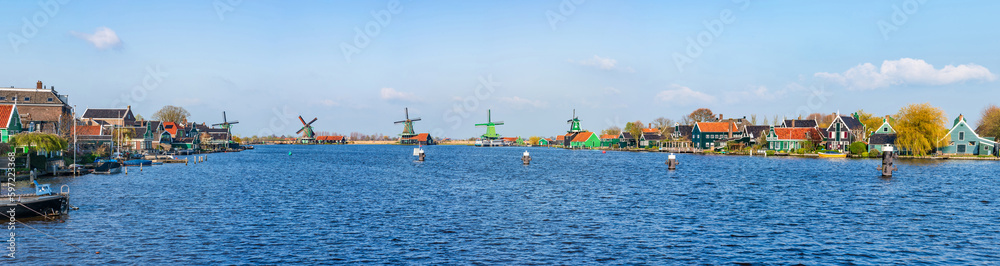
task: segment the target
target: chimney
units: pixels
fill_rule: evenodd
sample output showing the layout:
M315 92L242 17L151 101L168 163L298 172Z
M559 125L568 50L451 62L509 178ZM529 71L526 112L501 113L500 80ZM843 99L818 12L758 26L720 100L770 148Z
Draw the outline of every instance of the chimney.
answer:
M733 138L733 122L729 121L731 122L727 122L729 127L728 134L728 138Z
M38 81L36 85L37 85L36 88L37 89L43 89L43 83L40 81Z
M796 123L796 120L791 120L791 126L789 126L794 128Z
M648 128L652 128L651 123L648 123L647 129Z
M719 114L719 121L722 121L724 118L723 114Z

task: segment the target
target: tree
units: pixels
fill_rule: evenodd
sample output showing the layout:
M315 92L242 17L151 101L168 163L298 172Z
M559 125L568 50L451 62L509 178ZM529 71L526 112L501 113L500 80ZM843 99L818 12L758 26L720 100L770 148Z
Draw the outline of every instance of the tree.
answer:
M805 118L808 120L814 120L817 122L817 126L821 128L826 128L835 120L836 116L835 114L826 114L814 113L809 115Z
M188 111L181 107L171 106L173 105L165 106L155 113L153 115L153 119L158 120L164 122L185 123L190 115Z
M920 156L925 155L934 149L943 146L942 140L947 136L947 130L944 126L947 121L943 110L932 106L928 103L921 104L910 104L901 109L896 116L896 123L895 128L897 132L897 137L896 141L897 145L915 155Z
M751 114L750 117L750 124L753 125L757 125L757 115L755 114Z
M610 126L610 127L601 131L601 134L604 135L618 135L621 133L622 129L616 126Z
M643 123L641 121L637 120L638 121L626 123L625 130L625 131L630 133L635 141L636 141L636 146L638 149L639 145L639 140L642 135L642 129L645 128Z
M537 136L531 136L533 137L529 137L529 144L534 146L538 144L541 138Z
M865 125L866 129L864 136L869 136L883 124L883 118L867 113L862 110L857 111L858 118L861 123Z
M687 116L694 122L705 122L714 121L715 117L714 113L709 109L707 108L699 108Z
M10 140L11 144L18 147L33 147L37 149L48 151L59 151L63 150L68 146L68 142L56 135L37 132L32 132L30 133L23 133L12 136Z
M674 122L670 119L664 117L660 117L653 120L653 126L659 130L661 134L665 135L669 133L673 127Z
M851 154L860 155L865 152L866 152L867 148L866 144L862 142L854 142L850 144L848 149Z
M1000 138L1000 107L993 105L989 105L983 110L980 121L978 121L976 129L976 133L983 137L992 137L996 139Z
M140 121L145 120L143 116L140 114L135 114L135 119Z

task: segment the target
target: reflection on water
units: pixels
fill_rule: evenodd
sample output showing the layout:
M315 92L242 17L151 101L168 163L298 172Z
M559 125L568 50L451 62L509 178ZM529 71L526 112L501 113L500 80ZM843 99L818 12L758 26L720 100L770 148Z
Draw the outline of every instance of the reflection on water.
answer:
M88 252L83 252L28 228L18 228L18 259L2 259L19 263L138 264L293 264L344 263L439 264L473 263L496 264L592 264L596 262L668 264L719 264L739 262L830 264L983 264L997 261L998 183L996 162L919 162L904 160L894 178L880 179L876 160L831 160L779 157L753 157L677 155L682 164L674 171L666 171L666 154L580 151L528 147L533 159L527 167L519 161L523 148L426 147L427 161L417 163L409 146L262 146L255 150L230 154L213 154L204 164L158 166L118 175L56 179L55 184L68 183L72 188L72 203L80 208L62 222L35 222L28 225Z

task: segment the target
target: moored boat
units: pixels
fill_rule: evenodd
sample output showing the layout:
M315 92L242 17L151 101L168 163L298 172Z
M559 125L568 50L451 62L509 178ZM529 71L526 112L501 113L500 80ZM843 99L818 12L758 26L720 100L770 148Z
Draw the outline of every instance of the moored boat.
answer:
M821 158L846 158L846 154L834 151L826 151L828 152L818 153L818 156Z
M116 161L103 160L105 161L100 161L97 167L95 167L93 173L96 174L116 174L121 172L121 164Z
M137 159L135 160L131 160L125 161L124 160L123 165L130 166L140 166L140 165L144 166L148 166L153 164L153 160Z
M60 191L60 193L52 193L48 184L39 185L36 181L36 194L19 194L11 196L11 200L1 200L0 206L4 211L1 213L8 219L23 219L35 217L41 217L50 218L68 213L70 207L68 186L63 186L64 191ZM13 209L13 213L8 211Z

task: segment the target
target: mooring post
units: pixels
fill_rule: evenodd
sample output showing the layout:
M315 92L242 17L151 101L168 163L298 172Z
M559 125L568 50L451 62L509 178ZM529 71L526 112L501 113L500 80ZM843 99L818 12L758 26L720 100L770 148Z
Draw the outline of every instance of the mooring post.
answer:
M425 158L426 156L423 150L420 150L420 152L418 158L419 161L425 161Z
M531 159L530 155L528 151L525 151L522 156L522 158L521 158L524 165L528 165L530 163Z
M668 168L668 170L676 170L676 166L680 164L679 163L676 159L676 157L672 152L668 157L668 159L665 164L667 164Z
M877 167L877 170L881 171L881 175L884 177L891 177L894 171L898 170L898 168L894 166L894 160L898 155L894 151L893 147L887 145L882 148L882 162L881 166Z
M128 175L128 168L127 166L123 166L125 174L126 175Z

